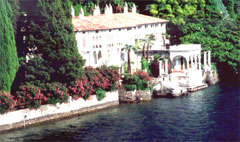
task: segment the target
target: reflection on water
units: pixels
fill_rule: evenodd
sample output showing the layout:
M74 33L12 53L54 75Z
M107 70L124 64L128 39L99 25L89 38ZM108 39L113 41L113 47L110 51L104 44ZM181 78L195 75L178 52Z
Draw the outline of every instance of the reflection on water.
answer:
M27 128L0 135L1 141L82 141L151 141L221 141L235 141L239 140L239 96L238 89L233 87L222 87L218 85L214 85L204 90L196 92L182 98L168 99L155 99L149 102L134 104L123 104L119 107L111 108L101 111L73 118Z

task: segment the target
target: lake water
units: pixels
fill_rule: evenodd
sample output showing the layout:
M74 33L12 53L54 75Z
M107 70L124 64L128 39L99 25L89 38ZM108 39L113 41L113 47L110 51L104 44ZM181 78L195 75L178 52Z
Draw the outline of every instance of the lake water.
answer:
M155 99L149 102L134 104L122 104L119 106L81 116L59 121L26 128L3 134L0 134L0 141L13 141L15 142L22 141L87 141L91 142L98 141L144 141L148 142L153 141L239 141L240 129L239 125L240 99L239 90L237 84L235 87L226 85L217 84L209 87L207 89L192 93L182 98L168 99L163 98Z

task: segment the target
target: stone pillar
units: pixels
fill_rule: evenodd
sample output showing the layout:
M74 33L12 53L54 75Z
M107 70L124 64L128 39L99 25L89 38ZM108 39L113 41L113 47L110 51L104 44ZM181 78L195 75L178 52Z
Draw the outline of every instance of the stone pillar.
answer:
M162 71L161 73L162 67L162 61L159 61L159 76L160 78Z
M97 50L95 51L96 55L96 66L98 66L98 51Z
M207 60L206 57L206 52L204 52L204 68L206 65Z
M196 55L194 55L194 66L193 64L194 69L196 69L197 61Z
M201 54L198 54L198 61L199 59L198 67L200 71L201 69Z
M186 58L187 66L187 70L189 70L189 57Z
M208 64L211 68L211 51L208 51Z
M79 17L80 19L84 19L84 12L82 8L81 8L79 13Z
M71 13L72 17L75 17L75 12L73 6L71 6Z
M124 10L124 14L127 14L128 12L128 6L126 2L125 3Z
M135 4L133 4L132 11L132 13L136 13L137 10Z
M168 74L168 59L165 59L165 74Z
M193 69L193 56L190 56L191 69Z

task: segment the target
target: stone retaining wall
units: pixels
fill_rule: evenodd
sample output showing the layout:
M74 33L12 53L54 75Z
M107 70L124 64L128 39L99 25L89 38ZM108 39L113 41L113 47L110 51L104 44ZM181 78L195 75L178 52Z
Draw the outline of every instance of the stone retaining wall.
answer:
M0 132L23 127L26 125L36 124L37 123L41 123L47 121L64 118L73 116L78 115L89 112L94 111L119 104L119 98L118 91L114 91L116 92L108 92L107 91L106 96L103 100L99 101L97 100L96 95L92 96L91 100L77 99L79 100L69 100L69 102L60 104L58 103L56 106L52 105L43 105L38 109L31 110L29 109L23 109L15 111L0 115Z
M153 98L152 97L150 90L138 90L133 91L119 90L119 101L122 103L130 103L144 101L149 101Z

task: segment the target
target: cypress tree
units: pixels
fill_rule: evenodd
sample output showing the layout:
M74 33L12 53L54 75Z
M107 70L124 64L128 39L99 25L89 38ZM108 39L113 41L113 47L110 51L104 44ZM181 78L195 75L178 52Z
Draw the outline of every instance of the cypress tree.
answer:
M12 24L15 31L15 34L17 29L17 24L18 18L20 14L20 7L19 0L8 0L9 4L10 3L12 11L11 18Z
M84 61L78 51L76 42L75 35L71 21L72 20L71 13L71 8L68 0L38 0L37 5L37 12L36 10L37 21L34 21L33 28L33 34L30 38L34 43L37 48L38 53L42 56L43 59L48 61L49 65L53 68L54 72L51 75L51 81L56 81L64 83L68 83L74 81L78 78L83 74L83 69Z
M10 18L9 18L12 12L11 9L10 4L6 1L8 0L1 0L0 3L0 90L5 90L9 92L16 73L18 68L18 61L16 49L14 34L14 31Z

